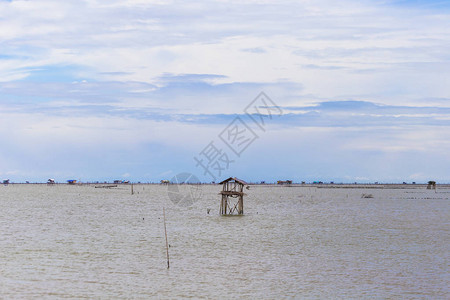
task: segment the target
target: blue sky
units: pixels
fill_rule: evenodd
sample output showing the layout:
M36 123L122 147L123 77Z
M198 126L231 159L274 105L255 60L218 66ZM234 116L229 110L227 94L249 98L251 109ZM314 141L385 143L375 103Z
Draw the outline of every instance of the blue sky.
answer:
M450 1L244 1L150 1L146 0L78 1L35 0L31 1L0 1L0 177L14 181L45 181L51 177L60 182L73 178L83 181L100 181L118 179L147 182L169 179L181 172L191 172L204 181L219 180L233 175L251 181L289 179L296 181L375 182L424 182L431 180L450 183L450 24ZM220 136L236 118L240 118L255 139L237 156ZM262 91L268 96L276 112L261 129L244 110ZM203 156L211 141L222 158L227 157L229 162L219 170L209 165L215 179L193 159Z

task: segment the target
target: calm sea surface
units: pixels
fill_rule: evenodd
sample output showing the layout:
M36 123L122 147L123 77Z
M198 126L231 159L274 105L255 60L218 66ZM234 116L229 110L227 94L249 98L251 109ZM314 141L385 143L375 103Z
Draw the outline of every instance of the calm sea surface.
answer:
M0 185L0 298L159 298L254 298L275 299L281 298L400 299L450 299L449 255L450 251L450 189L431 190L419 189L362 189L252 186L244 199L245 215L240 217L219 217L219 186L202 186L202 196L190 207L174 204L168 197L167 186L153 185L134 185L135 194L131 195L129 186L124 185L113 189L96 188L92 186L44 185ZM171 269L167 269L163 216L165 206ZM361 194L370 194L374 198L362 198ZM182 192L189 192L190 187L184 186Z

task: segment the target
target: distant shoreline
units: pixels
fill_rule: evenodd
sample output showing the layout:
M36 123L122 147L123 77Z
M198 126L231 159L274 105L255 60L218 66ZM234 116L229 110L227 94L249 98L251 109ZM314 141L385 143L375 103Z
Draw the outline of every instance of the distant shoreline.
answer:
M408 183L409 184L393 183L381 183L377 184L373 183L340 183L336 184L324 183L320 184L304 183L306 184L298 183L287 184L267 183L262 184L256 183L249 183L249 187L267 187L290 188L306 187L307 188L333 188L353 189L357 188L380 189L427 189L427 183L414 184ZM71 184L65 183L55 183L51 184L45 183L24 183L21 182L17 183L2 184L2 186L13 185L37 185L60 186L62 185L67 186L81 186L104 187L111 187L112 183L90 183L92 182ZM174 185L174 183L165 184L157 183L141 183L135 183L117 184L117 187L123 186L140 185L155 185L159 186ZM442 184L436 184L437 189L442 188L450 188L450 183L444 183ZM220 185L217 183L200 183L198 184L190 184L193 185ZM183 186L187 184L179 184Z

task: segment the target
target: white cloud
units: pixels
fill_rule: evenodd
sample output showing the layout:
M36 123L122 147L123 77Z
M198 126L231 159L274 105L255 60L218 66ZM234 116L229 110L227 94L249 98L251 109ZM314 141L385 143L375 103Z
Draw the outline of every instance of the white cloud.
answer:
M321 97L335 97L341 95L360 95L366 91L376 96L383 84L387 85L390 94L389 86L412 81L413 85L402 85L405 95L414 86L419 85L424 94L432 92L435 97L443 96L448 90L442 85L436 90L436 77L445 75L432 69L423 76L404 78L412 72L403 68L405 63L435 63L446 61L449 48L447 41L450 32L448 18L443 18L443 12L425 14L419 10L410 9L406 11L386 6L377 6L370 2L359 3L352 1L339 2L327 1L228 3L230 2L156 4L142 1L115 1L107 4L99 1L82 2L30 1L15 1L2 4L1 40L11 47L10 51L26 52L28 47L40 49L41 54L23 60L21 68L60 64L87 66L86 76L106 80L127 80L153 82L163 73L182 74L189 73L226 75L221 82L271 82L283 79L305 83L306 91ZM331 66L345 69L313 71L303 69L303 65ZM11 65L0 68L3 76L17 72L17 68ZM257 54L242 50L255 48L264 50ZM371 69L370 74L353 73Z
M159 164L166 153L174 158L174 165L153 167L160 174L169 168L176 172L175 162L185 161L187 152L197 152L219 133L227 119L220 115L238 113L263 89L278 105L299 107L332 100L362 100L389 105L449 107L450 22L449 10L409 6L407 10L385 1L223 1L201 2L124 0L104 1L65 1L38 0L0 2L0 132L7 138L2 150L5 157L0 163L13 171L18 164L26 169L27 162L39 159L49 163L49 172L60 172L52 156L64 157L64 153L90 157L73 159L86 163L103 159L102 152L114 151L105 161L111 161L125 153L140 157L149 152L148 163ZM345 166L325 157L333 156L332 149L344 160L366 162L363 155L353 157L347 153L377 153L379 166L388 161L400 168L403 161L398 155L440 157L448 165L445 154L449 149L447 129L448 112L413 111L394 113L363 111L312 111L307 109L302 116L290 115L277 124L267 146L268 151L285 150L293 142L298 148L316 144L299 154L315 158L314 174L319 174L330 164L336 173ZM139 174L132 166L123 164L113 174ZM302 167L283 156L280 169ZM359 165L351 165L360 178L372 178ZM405 168L404 176L424 172ZM203 124L197 117L205 113ZM350 166L343 174L353 172ZM379 129L386 122L385 131Z

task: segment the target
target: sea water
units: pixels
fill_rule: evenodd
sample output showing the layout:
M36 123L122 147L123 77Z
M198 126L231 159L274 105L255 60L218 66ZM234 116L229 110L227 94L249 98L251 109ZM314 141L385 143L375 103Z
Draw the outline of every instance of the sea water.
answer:
M244 216L224 217L219 215L220 185L204 185L197 187L190 205L169 199L167 185L134 185L132 195L130 185L119 185L115 188L97 188L93 185L0 185L0 298L211 298L215 299L258 298L268 299L291 298L304 299L331 298L350 299L373 298L408 299L449 299L450 189L427 190L423 188L322 188L307 186L288 187L270 186L251 186L244 199ZM165 214L169 247L170 269L167 265L163 210ZM190 193L189 186L185 186L178 193ZM371 194L374 198L363 198L364 194Z

